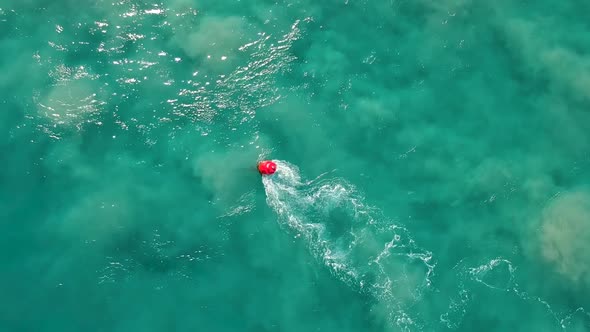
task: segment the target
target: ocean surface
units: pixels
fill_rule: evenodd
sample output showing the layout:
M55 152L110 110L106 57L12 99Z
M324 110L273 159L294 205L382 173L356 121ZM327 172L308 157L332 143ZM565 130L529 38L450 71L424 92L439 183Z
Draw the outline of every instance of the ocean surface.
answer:
M588 1L348 0L163 0L0 0L0 332L141 331L279 332L504 331L590 331L590 26ZM273 159L280 165L273 176L261 178L255 168L258 160Z

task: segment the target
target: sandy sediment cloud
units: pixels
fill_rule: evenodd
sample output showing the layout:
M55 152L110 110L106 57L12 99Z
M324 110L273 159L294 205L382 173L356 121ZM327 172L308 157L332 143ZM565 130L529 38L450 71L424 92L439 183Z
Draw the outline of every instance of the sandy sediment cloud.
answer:
M56 83L48 92L37 101L38 109L40 114L58 125L70 125L79 126L92 118L98 118L99 114L106 103L104 86L101 82L97 80L82 67L78 68L70 68L60 65L50 74Z
M590 287L590 260L588 239L590 238L590 192L580 190L565 193L557 197L546 206L541 215L541 227L540 231L541 255L547 262L555 267L556 271L576 284Z

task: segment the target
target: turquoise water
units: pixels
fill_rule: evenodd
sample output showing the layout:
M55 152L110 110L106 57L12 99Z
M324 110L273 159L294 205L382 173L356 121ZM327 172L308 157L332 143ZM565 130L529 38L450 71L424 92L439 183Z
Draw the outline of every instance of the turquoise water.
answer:
M335 0L253 1L185 0L147 1L0 0L0 106L0 218L1 222L0 331L340 331L590 331L590 45L589 2L509 1L476 2L466 1ZM280 169L274 176L261 179L254 166L261 159L276 159Z

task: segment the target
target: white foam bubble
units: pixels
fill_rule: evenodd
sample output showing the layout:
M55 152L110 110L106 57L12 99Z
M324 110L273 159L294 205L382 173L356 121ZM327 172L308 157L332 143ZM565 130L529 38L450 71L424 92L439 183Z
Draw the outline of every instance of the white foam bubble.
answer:
M323 175L311 181L303 181L297 167L284 161L277 161L277 172L272 176L262 178L267 196L267 203L278 214L280 223L305 241L313 255L328 268L333 275L359 292L370 294L384 306L390 315L390 322L404 329L419 324L419 317L409 313L407 309L414 303L420 300L423 291L431 285L430 277L435 266L430 252L417 246L405 228L382 217L380 211L365 204L364 199L353 186L342 179L326 179Z
M514 286L514 276L515 268L509 260L501 258L496 258L489 261L488 263L468 269L470 274L474 280L490 288L494 289L507 291ZM499 279L502 281L495 280L493 279Z

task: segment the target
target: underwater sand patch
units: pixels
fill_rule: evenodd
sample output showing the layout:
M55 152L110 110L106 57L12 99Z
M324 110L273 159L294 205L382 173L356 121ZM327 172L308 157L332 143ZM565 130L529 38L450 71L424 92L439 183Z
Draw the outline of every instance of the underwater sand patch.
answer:
M101 111L106 103L102 98L104 94L103 88L99 80L96 80L97 76L90 74L84 67L74 68L59 65L53 70L49 72L49 76L53 79L54 83L53 87L43 96L36 100L38 107L38 111L40 115L49 119L56 125L71 126L79 126L83 123L91 120L91 118Z
M542 214L541 239L541 253L543 258L555 267L560 274L575 283L590 286L590 243L587 239L590 239L590 193L586 191L575 191L566 193L558 197L547 205Z

